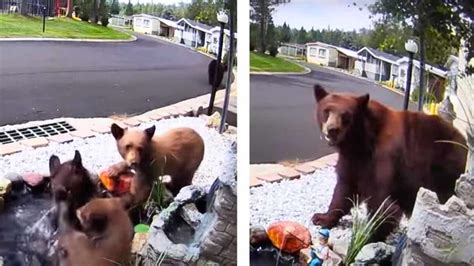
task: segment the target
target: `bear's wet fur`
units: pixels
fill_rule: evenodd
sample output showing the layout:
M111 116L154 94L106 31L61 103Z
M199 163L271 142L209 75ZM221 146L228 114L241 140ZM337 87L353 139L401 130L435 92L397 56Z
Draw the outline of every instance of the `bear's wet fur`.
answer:
M459 131L450 124L439 117L418 112L397 111L369 98L368 94L361 96L339 93L329 93L319 85L315 85L314 92L317 104L316 117L323 135L339 153L339 158L336 166L337 182L329 208L327 212L314 214L312 219L313 223L325 227L334 227L342 216L348 213L352 205L351 199L358 195L360 200L367 200L369 212L373 213L388 196L393 204L389 211L393 216L377 231L371 241L382 241L398 224L403 213L409 216L413 209L417 193L421 186L436 192L441 203L446 202L454 193L455 181L465 170L467 151L458 145L444 141L456 142L465 145L466 141Z

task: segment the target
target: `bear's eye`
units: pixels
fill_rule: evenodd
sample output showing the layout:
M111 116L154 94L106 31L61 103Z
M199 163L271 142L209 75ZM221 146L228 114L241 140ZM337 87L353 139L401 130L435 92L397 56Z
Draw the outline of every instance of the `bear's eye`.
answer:
M329 111L330 113L329 109L324 109L323 112L326 117L329 116Z
M342 115L342 123L346 125L350 123L351 121L351 116L348 112L344 112Z
M133 147L132 146L131 144L127 144L126 147L127 150L129 150Z

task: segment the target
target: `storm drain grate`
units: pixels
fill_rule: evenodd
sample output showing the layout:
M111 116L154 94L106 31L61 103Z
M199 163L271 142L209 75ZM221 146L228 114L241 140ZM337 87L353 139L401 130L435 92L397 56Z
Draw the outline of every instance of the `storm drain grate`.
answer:
M0 144L6 144L20 141L22 140L35 138L40 137L48 137L65 133L76 131L75 128L65 121L61 121L59 122L49 123L47 124L34 126L6 131L0 132Z

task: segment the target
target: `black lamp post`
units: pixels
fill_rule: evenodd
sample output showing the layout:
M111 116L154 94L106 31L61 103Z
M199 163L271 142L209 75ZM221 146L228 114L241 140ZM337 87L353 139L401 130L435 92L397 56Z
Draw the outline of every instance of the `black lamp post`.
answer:
M223 112L219 129L219 133L223 133L225 129L225 122L227 117L228 111L229 99L231 88L231 80L234 58L234 14L233 10L230 10L229 14L230 20L229 26L230 34L229 46L228 57L228 67L227 71L228 71L226 83L225 96L223 108Z
M412 75L413 61L414 54L418 52L418 47L416 43L412 40L408 40L405 44L405 48L409 54L408 68L406 78L405 92L404 99L403 109L405 110L409 109L408 108L410 93Z
M45 30L45 22L47 10L47 7L45 5L42 7L43 19L43 26L42 31L44 34Z
M208 108L208 115L212 115L213 108L216 94L217 90L218 71L221 64L222 50L224 34L224 27L227 22L228 22L228 18L227 14L223 11L221 11L217 13L217 19L220 23L220 33L218 47L217 57L216 61L217 61L215 68L213 84L212 85L212 89L211 96Z

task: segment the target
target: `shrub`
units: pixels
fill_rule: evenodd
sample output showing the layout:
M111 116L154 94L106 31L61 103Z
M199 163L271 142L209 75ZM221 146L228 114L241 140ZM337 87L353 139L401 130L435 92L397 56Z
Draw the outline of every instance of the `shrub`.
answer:
M394 203L390 201L387 197L378 208L372 215L365 215L361 214L360 209L360 205L357 197L353 203L353 207L351 211L353 223L352 228L352 234L350 243L348 248L346 257L344 261L344 265L349 266L354 262L355 258L361 249L366 245L369 240L382 224L389 218L395 214L391 210Z
M106 26L110 23L109 22L108 16L102 16L100 22L101 20L101 25L105 27L108 27Z
M269 54L274 57L278 54L278 47L275 45L271 45L273 46L270 46L269 50Z
M436 103L438 103L442 100L437 99L435 95L432 93L430 92L426 92L428 93L425 93L423 98L424 104L435 102ZM414 91L412 92L411 96L411 100L414 102L418 102L420 90L419 91L419 87L416 87Z

